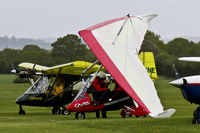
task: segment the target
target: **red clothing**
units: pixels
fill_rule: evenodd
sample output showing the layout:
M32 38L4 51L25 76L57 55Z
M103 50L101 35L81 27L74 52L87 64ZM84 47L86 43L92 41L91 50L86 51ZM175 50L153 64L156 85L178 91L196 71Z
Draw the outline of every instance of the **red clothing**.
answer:
M99 91L104 91L108 90L107 85L107 83L106 83L102 80L100 78L96 77L93 82L92 85L93 85L93 89Z
M119 84L118 87L116 89L117 93L118 92L124 91L123 90Z

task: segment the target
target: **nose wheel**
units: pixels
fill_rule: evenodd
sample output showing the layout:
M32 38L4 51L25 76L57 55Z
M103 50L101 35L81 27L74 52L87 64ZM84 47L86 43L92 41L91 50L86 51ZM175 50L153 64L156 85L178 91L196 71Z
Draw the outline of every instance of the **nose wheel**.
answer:
M19 111L19 115L25 115L25 111L22 109L22 105L19 105L20 110Z
M193 117L192 124L200 124L200 107L196 107L196 108L193 113Z
M75 117L77 119L85 119L85 113L83 112L76 112Z

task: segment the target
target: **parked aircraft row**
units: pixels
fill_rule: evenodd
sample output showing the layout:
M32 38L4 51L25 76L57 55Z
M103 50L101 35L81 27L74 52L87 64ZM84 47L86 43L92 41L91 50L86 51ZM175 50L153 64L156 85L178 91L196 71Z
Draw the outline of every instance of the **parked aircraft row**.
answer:
M157 75L155 67L156 65L148 62L151 61L154 63L152 53L142 52L140 50L145 34L149 26L149 21L156 17L155 13L150 15L138 16L132 16L128 15L120 18L109 20L80 31L79 34L97 58L98 60L93 63L82 61L76 61L69 63L52 67L48 67L30 63L22 63L18 66L24 69L16 69L11 71L23 78L28 78L32 84L26 92L16 100L20 107L19 114L25 114L25 112L22 108L23 105L36 106L48 106L53 107L52 114L58 114L60 113L65 114L71 112L76 112L75 117L85 119L85 112L96 112L104 110L106 111L111 110L122 109L121 116L129 115L144 116L148 115L154 118L167 118L174 114L175 109L164 110L154 85L153 80L157 80ZM183 96L187 100L191 103L200 104L200 75L184 77L180 77L177 70L174 65L175 73L178 79L169 83L180 88ZM94 91L91 86L100 71L103 71L107 73L107 79L114 84L122 90L121 92L114 90L111 91L110 95L99 104L94 104L94 98L92 94ZM194 113L194 117L192 121L193 124L200 124L200 107L197 107ZM178 59L181 61L193 61L200 62L200 57L184 57ZM80 90L74 88L75 84L79 84L82 83ZM32 77L37 75L38 78L35 82ZM65 107L68 103L69 105Z
M84 97L88 98L90 103L89 105L96 109L87 109L88 107L86 105L86 110L83 112L90 111L96 111L104 109L107 110L114 110L122 108L125 112L120 114L124 117L128 114L130 117L133 113L137 116L146 116L147 113L132 100L124 91L118 94L114 89L113 95L104 101L107 101L101 105L97 106L92 106L91 102L91 97L85 95L87 89L86 84L95 74L90 74L96 71L101 66L96 64L89 70L85 74L81 73L87 68L92 65L92 63L81 61L77 61L53 67L48 67L30 63L24 63L18 64L19 68L13 70L10 72L17 74L21 78L29 78L31 85L24 94L17 98L16 103L19 104L19 114L24 116L25 112L22 108L22 106L32 106L49 107L53 107L52 114L69 114L69 111L79 111L79 110L70 109L71 105L66 109L65 105L71 102L75 98L76 102L79 97ZM146 68L152 80L158 79L153 54L152 52L141 52L139 56L140 60L142 61ZM83 86L80 91L76 88L77 84ZM110 80L111 78L110 74L106 74L107 80ZM34 76L38 77L36 81L33 80ZM112 102L107 100L111 98L112 96ZM84 94L80 93L84 90ZM79 112L76 116L80 116ZM103 72L106 69L102 68ZM135 106L137 105L137 112ZM79 102L76 107L80 104ZM101 106L104 104L106 106ZM79 83L82 82L82 84Z

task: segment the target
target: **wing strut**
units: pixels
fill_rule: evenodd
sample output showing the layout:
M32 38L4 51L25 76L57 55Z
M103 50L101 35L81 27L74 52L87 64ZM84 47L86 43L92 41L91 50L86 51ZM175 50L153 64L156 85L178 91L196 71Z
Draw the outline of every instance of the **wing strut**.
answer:
M82 77L85 73L86 72L90 69L95 65L100 62L98 61L100 60L96 60L93 64L84 70L83 71L81 74Z
M130 17L129 13L126 17L126 20L125 18L124 22L121 27L119 31L115 37L114 41L111 43L114 45L116 41L124 27L126 23Z
M51 93L56 81L60 74L61 70L61 68L59 68L58 74L57 74L55 79L52 85L48 94L47 99L49 98Z
M28 78L31 83L31 85L32 85L34 90L38 93L39 93L37 89L36 88L35 83L33 79L34 78L29 78L28 76ZM41 78L40 76L39 80Z

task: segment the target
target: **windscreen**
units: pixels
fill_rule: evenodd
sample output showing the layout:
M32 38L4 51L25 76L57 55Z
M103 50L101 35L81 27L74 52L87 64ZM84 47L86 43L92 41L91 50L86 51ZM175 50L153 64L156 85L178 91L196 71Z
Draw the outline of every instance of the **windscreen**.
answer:
M82 87L77 95L74 100L78 101L79 100L85 98L85 95L87 90L87 86L91 78L90 76L85 82L84 82Z
M48 88L50 82L49 81L48 77L46 76L42 76L38 78L34 83L25 93L26 94L43 93L45 93Z

